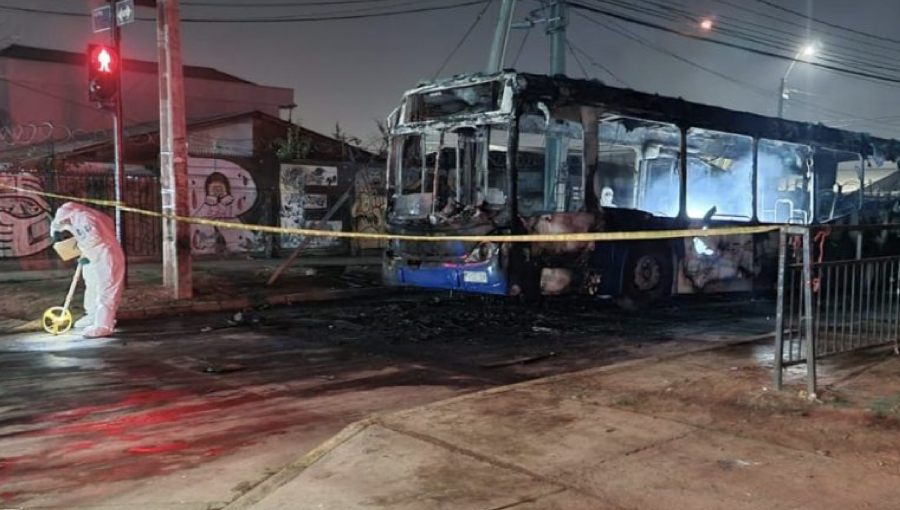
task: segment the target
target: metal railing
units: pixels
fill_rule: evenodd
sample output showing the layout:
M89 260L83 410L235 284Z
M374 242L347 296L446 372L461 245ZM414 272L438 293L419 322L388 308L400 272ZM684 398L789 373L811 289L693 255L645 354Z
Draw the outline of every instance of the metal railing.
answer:
M783 372L786 367L806 362L808 392L811 398L816 394L816 361L827 356L893 343L896 352L900 352L900 232L900 225L817 227L786 226L780 232L778 287L776 318L775 387L780 390L783 384Z

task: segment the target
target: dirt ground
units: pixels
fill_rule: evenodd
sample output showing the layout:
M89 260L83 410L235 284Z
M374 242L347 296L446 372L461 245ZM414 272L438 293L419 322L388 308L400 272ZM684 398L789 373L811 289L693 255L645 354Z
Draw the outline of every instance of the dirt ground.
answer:
M707 371L701 381L679 375L703 369L697 366L684 366L677 358L660 364L659 370L668 383L661 387L646 380L623 384L621 378L610 376L609 381L621 394L612 406L772 443L829 457L852 460L900 475L900 365L900 360L889 347L829 358L820 363L817 398L810 400L806 391L805 364L786 370L784 391L773 390L773 339L747 345L749 355L718 371ZM674 352L687 348L683 340L715 341L719 336L765 334L773 318L768 315L771 302L733 298L675 299L651 311L625 313L611 305L581 300L552 300L535 305L486 297L445 297L411 301L399 301L361 311L348 307L318 316L329 324L342 320L380 333L393 349L427 346L433 356L465 356L485 367L518 362L522 372L535 376L559 363L574 369L580 366L576 358L596 356L596 338L619 338L618 348L622 354L639 350L644 342L654 346L654 357L668 354L659 344L678 337ZM565 397L590 398L590 388L574 388ZM618 351L605 346L604 357L615 357ZM488 332L502 332L502 337L489 337ZM701 317L703 321L691 322L690 316Z
M720 370L705 371L701 379L679 376L686 373L696 373L701 367L675 359L661 363L658 372L667 384L656 384L646 380L623 383L620 376L594 378L591 385L617 394L606 406L661 417L711 430L764 441L817 455L849 461L900 476L900 380L900 360L891 349L879 349L829 359L822 363L818 394L811 400L806 391L805 367L798 367L788 372L783 391L774 391L772 365L763 358L769 357L770 345L751 345L746 348L766 353L756 357L761 363L747 364L737 360L733 366L722 366ZM572 395L590 398L591 386L572 387Z

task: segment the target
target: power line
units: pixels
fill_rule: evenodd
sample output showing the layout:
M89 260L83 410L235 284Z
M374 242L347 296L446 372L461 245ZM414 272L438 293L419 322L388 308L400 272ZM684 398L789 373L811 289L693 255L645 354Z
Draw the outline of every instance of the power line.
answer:
M483 17L488 8L491 4L493 0L484 0L484 6L477 15L475 19L456 46L443 62L432 78L432 80L436 79L445 67L471 34Z
M572 49L580 53L595 67L602 70L616 81L625 87L631 87L623 80L616 74L608 68L597 62L586 52L569 41L568 41Z
M896 44L900 44L900 40L878 35L871 34L817 18L776 4L766 0L756 0L757 2L779 10L785 12L807 19L822 25L860 35L874 39Z
M63 96L56 95L36 87L30 86L24 82L8 79L9 78L0 77L0 82L2 82L28 90L60 101L69 104L97 112L101 110L87 103L75 101Z
M730 2L727 0L713 0L719 3L735 9L749 13L754 16L773 21L788 26L805 30L809 29L808 25L787 19L782 16L778 16L754 9L752 9L743 4ZM900 52L900 48L884 45L849 37L837 35L832 31L823 29L823 33L833 35L838 38L856 44L864 44L865 48L853 51L865 53L867 49L870 55L873 46L889 52L895 53Z
M611 20L608 24L578 11L579 16L612 32L616 33L641 45L718 77L739 86L763 97L770 98L774 95L769 91L763 88L751 85L686 58L659 45L655 44L649 40L633 32ZM801 104L812 110L844 118L856 116L848 113L817 105L801 99L793 99L793 103ZM887 122L899 117L888 117L865 119L867 118L854 118L855 121L862 122L882 121ZM834 121L822 121L830 123Z
M380 12L365 14L342 14L334 13L326 15L287 16L255 18L215 18L185 17L181 18L181 23L199 23L218 24L222 23L237 24L295 23L351 20L401 15L450 10L480 4L485 0L468 0L449 5L445 5L397 10L385 10ZM10 6L0 6L0 11L19 12L33 14L75 17L91 17L89 13L79 13L67 11L52 11ZM146 17L136 17L136 21L155 22L156 18ZM406 3L420 5L424 0L418 0Z
M774 27L726 15L717 15L716 32L703 34L703 38L710 39L716 35L729 37L746 43L777 51L787 51L793 54L802 44L803 39L793 33ZM893 73L900 67L900 60L874 55L870 50L871 44L866 44L866 50L840 44L827 44L824 50L819 50L817 60L863 72L868 71L870 67ZM661 2L650 0L644 0L639 4L621 0L594 0L598 3L633 13L645 14L652 17L652 21L668 20L677 24L675 30L683 34L690 30L680 26L697 27L697 16L677 2ZM718 0L721 3L765 17L766 15L722 0Z
M602 21L594 19L582 13L576 13L581 17L621 36L636 42L641 45L665 55L723 79L755 93L768 98L772 96L771 92L761 88L753 86L735 79L730 76L707 67L679 55L673 52L652 43L646 39L622 27L604 23Z
M840 64L855 64L859 66L871 67L895 73L900 64L899 58L876 54L871 51L872 43L866 43L866 48L858 48L851 44L842 44L838 41L830 41L817 51L822 56L827 60ZM764 37L766 41L777 45L787 43L796 48L809 41L786 30L775 27L725 15L720 18L735 21L722 23L721 26L737 31L744 35ZM725 0L718 0L719 3L752 13L757 16L766 17L765 14ZM895 49L887 49L887 51L900 56ZM789 23L793 26L805 28L801 24ZM822 39L815 35L812 39ZM841 40L850 40L840 37L836 37ZM858 42L852 41L853 45Z
M753 47L754 41L748 41L746 37L736 36L730 36L730 39L745 43L750 42L751 46L726 40L714 39L709 33L698 34L696 28L692 32L688 29L671 28L618 12L604 11L616 16L626 16L626 21L635 20L640 23L650 24L652 28L661 28L666 31L674 34L740 49L764 55L791 61L795 60L796 44L790 44L791 48L786 48L780 45L768 43L766 48L773 49L777 52L786 52L793 57ZM807 62L811 66L852 76L857 79L895 88L900 76L871 73L868 68L857 65L842 66L840 59L820 57L816 60L827 62ZM671 19L678 19L682 18L689 21L689 27L696 27L697 15L684 11L679 11L671 2L661 3L650 0L642 0L646 5L636 12L650 13L654 20L662 18ZM633 3L616 0L594 0L594 2L617 7L632 11L635 10Z
M182 23L236 23L240 24L253 23L291 23L310 22L351 20L401 15L440 11L454 9L480 4L485 0L470 0L455 4L399 10L385 11L379 13L359 14L346 14L298 16L273 17L267 18L182 18ZM407 4L421 4L423 0L415 0Z
M231 8L276 8L297 7L320 6L329 6L349 4L367 4L381 2L389 2L397 0L345 0L317 1L309 2L302 0L293 0L295 1L275 2L260 2L238 3L232 3L216 1L189 1L181 2L182 6L212 7Z
M86 13L82 13L59 11L49 11L45 10L28 8L7 6L0 6L0 10L15 12L20 12L34 14L40 14L44 15L48 14L52 15L74 17L90 17L91 15Z
M311 13L307 15L297 14L272 15L264 19L281 20L289 20L312 17L333 17L349 15L360 16L369 13L380 13L385 12L385 9L395 9L413 5L420 6L442 2L446 2L448 0L388 0L394 3L387 5L380 5L368 7L355 7L338 10L324 11L319 11ZM246 16L240 16L240 18L222 18L225 19L237 19L246 18ZM183 16L182 20L191 19L198 19ZM201 18L205 20L214 18ZM251 20L260 18L248 18ZM299 7L307 7L305 6L296 6Z
M701 41L764 56L786 61L795 61L793 57L732 42L715 39L680 31L657 23L644 20L605 9L588 5L582 3L570 2L571 8L580 9L599 14L632 24L665 32L694 40ZM815 62L807 62L811 66L860 78L868 78L876 81L894 84L900 84L900 78L892 77L865 71L853 71L830 64Z
M585 78L589 80L590 76L586 69L584 65L581 61L578 55L574 50L573 46L570 40L566 39L566 43L569 51L572 55L582 72Z
M515 67L522 53L529 36L531 32L530 27L525 33L522 39L521 43L514 59L512 63L512 67Z

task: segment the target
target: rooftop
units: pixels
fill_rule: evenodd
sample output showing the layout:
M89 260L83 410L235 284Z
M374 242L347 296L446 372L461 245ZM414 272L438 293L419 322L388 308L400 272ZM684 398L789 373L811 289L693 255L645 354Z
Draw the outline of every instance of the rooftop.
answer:
M77 53L59 50L19 45L10 45L0 51L0 58L67 64L86 66L86 56L82 53ZM184 76L188 78L254 84L251 82L212 68L185 65L183 69ZM122 62L124 69L128 71L141 72L155 74L158 70L157 62L126 59Z

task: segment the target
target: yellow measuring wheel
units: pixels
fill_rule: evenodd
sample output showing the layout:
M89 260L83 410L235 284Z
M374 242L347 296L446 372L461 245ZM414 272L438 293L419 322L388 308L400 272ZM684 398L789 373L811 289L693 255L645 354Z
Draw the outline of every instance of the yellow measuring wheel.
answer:
M42 324L45 331L53 335L58 335L66 332L70 330L74 322L73 317L69 309L74 292L81 274L82 268L81 264L78 264L71 284L63 306L52 307L46 310L42 317Z
M73 318L71 312L66 308L57 306L47 309L44 313L42 318L43 328L52 335L56 335L64 333L71 329L73 322Z

